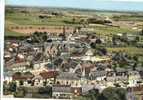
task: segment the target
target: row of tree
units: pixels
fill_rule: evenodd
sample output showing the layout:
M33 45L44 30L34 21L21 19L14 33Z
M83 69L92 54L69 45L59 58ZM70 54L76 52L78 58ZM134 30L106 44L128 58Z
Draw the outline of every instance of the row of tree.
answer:
M124 89L122 88L110 87L105 89L100 93L101 92L97 89L93 89L88 92L88 94L84 95L82 98L82 100L127 100L127 96L125 95L127 95L127 91Z

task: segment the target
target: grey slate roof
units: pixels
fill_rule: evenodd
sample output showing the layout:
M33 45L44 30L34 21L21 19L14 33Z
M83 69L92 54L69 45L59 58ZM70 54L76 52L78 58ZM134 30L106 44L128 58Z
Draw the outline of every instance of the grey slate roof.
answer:
M52 87L52 91L55 92L70 93L71 93L71 89L70 85L55 85Z
M95 71L90 73L90 78L94 79L94 78L106 76L106 73L108 72L104 71Z
M77 77L78 76L74 73L65 72L61 72L61 74L60 72L58 77L57 75L57 79L72 80L79 80L81 78Z

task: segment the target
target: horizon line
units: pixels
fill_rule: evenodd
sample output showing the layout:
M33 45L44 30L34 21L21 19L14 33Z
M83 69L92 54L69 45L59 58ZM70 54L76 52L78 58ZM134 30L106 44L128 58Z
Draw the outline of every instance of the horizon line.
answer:
M5 6L10 6L17 7L15 6L20 7L31 7L44 8L59 8L63 9L61 8L65 9L63 8L71 9L75 9L84 10L88 10L95 11L93 10L102 11L107 11L111 12L109 11L114 12L143 12L143 10L124 10L126 9L122 10L117 10L119 9L113 10L105 9L95 8L97 9L93 8L89 8L77 7L68 7L64 6L66 7L56 6L48 6L34 5L23 5L9 4L5 4Z

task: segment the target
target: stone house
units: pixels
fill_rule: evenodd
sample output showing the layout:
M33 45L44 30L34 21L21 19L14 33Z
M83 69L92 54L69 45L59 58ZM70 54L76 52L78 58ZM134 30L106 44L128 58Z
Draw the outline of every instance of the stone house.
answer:
M74 95L75 96L78 96L82 94L82 88L80 87L71 87L71 85L53 85L52 89L53 93L53 97L59 99L72 99Z
M73 95L71 90L71 86L69 85L53 85L52 90L53 94L52 92L52 97L58 99L71 99Z
M91 72L89 76L90 79L92 80L96 80L101 81L105 80L107 72L105 71L93 71L95 72Z
M107 75L106 80L110 82L116 82L127 81L128 79L128 77L127 72L120 72L110 71L112 72L108 72Z
M72 87L76 86L74 87L80 86L80 79L76 74L67 72L63 72L58 74L60 75L58 77L57 75L56 82L62 85L71 85Z
M137 83L137 81L141 80L141 77L139 72L137 71L129 71L128 74L128 78L129 86L135 86Z
M36 83L33 83L38 86L43 86L45 82L45 85L52 84L50 83L55 83L56 79L57 75L58 77L58 72L56 71L45 71L41 72L38 76L37 74L32 80Z

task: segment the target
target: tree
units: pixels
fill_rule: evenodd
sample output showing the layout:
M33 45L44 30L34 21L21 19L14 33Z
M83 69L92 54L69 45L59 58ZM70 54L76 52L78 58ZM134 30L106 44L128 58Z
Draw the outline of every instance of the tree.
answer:
M133 56L133 60L137 62L138 61L138 57L137 56Z
M143 27L140 32L140 35L143 35Z
M43 86L46 86L47 84L47 80L43 81Z
M118 44L116 42L116 36L114 34L112 38L113 45L114 45Z
M88 18L87 21L88 23L99 24L104 24L105 23L104 20L95 18Z
M126 90L122 88L109 87L109 88L104 89L100 95L97 100L123 100L127 100L126 95ZM103 99L101 99L101 98L102 98Z
M116 70L118 66L118 63L114 63L116 64L113 64L113 69L116 73L117 70Z
M122 88L118 88L116 91L116 92L118 95L120 99L121 100L126 100L127 99L126 96L126 90Z
M19 76L23 75L22 74L21 72L15 72L14 75Z
M64 32L62 33L60 33L59 36L60 37L64 40L66 39L66 36Z
M3 84L3 93L4 95L8 95L9 93L9 85L7 81L4 81Z
M29 71L28 71L24 73L24 75L29 76L35 76Z
M48 37L46 32L44 32L42 37L43 41L47 41Z
M91 48L95 49L96 47L96 43L92 42L93 43L90 43Z
M32 70L34 68L34 64L33 61L31 61L29 66Z
M100 94L98 89L93 89L89 91L89 96L90 96L92 100L96 100L94 99L97 98Z
M140 39L138 35L135 39L135 42L139 42Z
M88 91L88 94L84 95L82 99L89 100L97 100L97 97L100 95L99 90L94 88L94 89Z
M97 39L96 42L97 44L101 44L102 43L101 39Z
M44 19L46 17L41 15L40 14L39 19Z
M20 85L23 85L24 84L23 80L21 80L19 81Z
M73 25L74 23L75 25L76 20L74 17L72 20Z
M18 90L14 93L14 97L23 98L25 96L26 92L24 88L23 87L20 87L16 89Z
M42 38L43 43L44 42L47 41L48 38L47 35L43 35Z
M39 31L38 33L37 31L33 33L32 38L33 41L39 43Z
M107 53L107 49L105 48L101 48L100 51L103 55L106 55Z
M16 90L17 86L15 81L12 81L10 84L9 90L12 92L16 92Z
M107 49L102 45L97 45L96 43L96 48L97 50L99 55L106 55L107 53Z
M93 89L88 92L89 93L83 96L83 97L87 99L85 100L127 100L126 95L126 90L122 88L110 87L107 88L102 91L102 93L100 93L98 89Z
M52 97L52 87L50 86L45 86L47 87L43 87L39 88L39 93L45 95L50 96L48 97Z
M137 65L136 61L132 67L133 70L136 70Z

